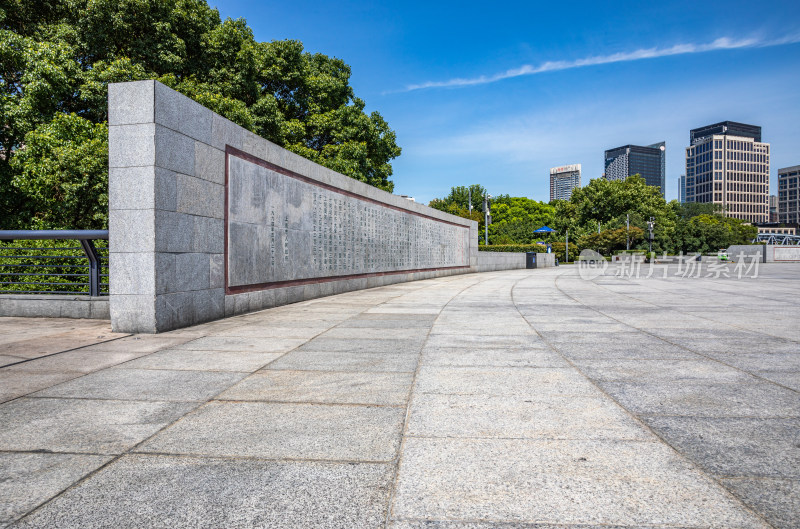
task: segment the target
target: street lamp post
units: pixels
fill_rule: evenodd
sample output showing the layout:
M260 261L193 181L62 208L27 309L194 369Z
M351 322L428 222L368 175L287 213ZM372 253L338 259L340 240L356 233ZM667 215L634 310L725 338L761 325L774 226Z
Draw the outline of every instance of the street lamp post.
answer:
M488 226L491 221L491 217L489 209L489 199L492 199L491 195L486 194L484 197L484 201L483 206L484 206L485 224L485 237L484 242L487 247L489 242L488 237Z
M650 217L650 220L648 221L649 239L649 252L647 253L651 254L652 252L653 232L655 223L654 221L654 217ZM649 254L648 257L649 259Z
M630 251L629 231L629 226L630 216L628 213L626 216L626 251Z

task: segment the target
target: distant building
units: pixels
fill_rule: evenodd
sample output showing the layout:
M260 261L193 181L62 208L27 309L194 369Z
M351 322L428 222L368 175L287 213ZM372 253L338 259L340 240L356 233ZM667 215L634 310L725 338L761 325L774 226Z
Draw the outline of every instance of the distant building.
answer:
M608 180L624 180L637 173L645 180L648 185L659 187L663 197L665 193L665 177L666 173L665 162L665 141L646 146L627 145L605 151L605 172L604 177Z
M773 223L778 223L778 199L777 195L769 195L769 218L768 222Z
M764 234L768 233L772 234L789 235L797 235L797 230L796 226L787 226L783 224L779 223L767 223L757 226L758 232L760 234Z
M690 130L690 146L686 148L686 201L691 202L712 203L721 205L725 215L755 223L766 222L769 218L769 189L770 145L761 141L761 127L728 121Z
M796 224L800 222L800 200L798 200L798 193L800 189L800 165L778 169L778 222Z
M550 169L550 200L569 200L573 189L581 187L581 164L574 164L556 167Z
M679 200L681 204L686 203L686 175L684 174L679 177Z

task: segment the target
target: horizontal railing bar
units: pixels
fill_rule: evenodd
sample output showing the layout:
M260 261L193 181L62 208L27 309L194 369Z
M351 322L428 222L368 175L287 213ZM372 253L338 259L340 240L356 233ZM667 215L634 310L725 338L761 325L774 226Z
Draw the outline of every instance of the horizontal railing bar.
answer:
M87 240L108 239L109 230L0 230L0 239L11 240Z
M29 290L0 290L0 294L10 295L9 294L17 295L40 294L70 295L81 295L88 296L90 292L86 291L55 291L35 290L37 291ZM108 292L101 292L101 295L108 295Z
M40 255L24 254L16 255L13 254L9 255L0 255L0 259L21 259L32 258L51 259L60 258L85 259L85 255L75 254L60 255L56 254L48 254Z
M0 264L2 266L17 268L29 268L31 267L38 268L86 268L90 265L88 263L81 265L57 264L59 265L51 264L10 264L4 265Z
M82 247L78 246L79 247L16 247L4 246L0 245L0 250L27 250L31 251L34 250L38 251L40 250L44 251L57 250L82 250Z
M56 282L6 282L0 282L0 284L9 285L51 285L74 286L87 286L89 283L84 283L66 282L62 283Z
M42 274L35 272L0 272L0 277L5 276L30 276L37 277L41 276L52 277L89 277L89 274Z

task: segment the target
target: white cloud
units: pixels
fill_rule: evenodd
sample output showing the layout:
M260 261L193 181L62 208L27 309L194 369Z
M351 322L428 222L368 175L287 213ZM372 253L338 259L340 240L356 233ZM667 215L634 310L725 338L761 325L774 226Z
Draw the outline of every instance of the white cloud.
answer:
M766 40L755 38L734 39L726 37L719 38L710 43L700 44L691 43L679 44L666 48L653 48L639 49L634 51L595 56L569 61L548 61L538 65L525 65L489 76L484 75L472 78L456 78L444 81L432 81L409 85L402 91L411 91L434 88L460 87L493 83L506 79L543 73L606 64L633 61L678 55L702 53L712 51L777 46L796 43L800 42L800 33L794 33L778 39Z

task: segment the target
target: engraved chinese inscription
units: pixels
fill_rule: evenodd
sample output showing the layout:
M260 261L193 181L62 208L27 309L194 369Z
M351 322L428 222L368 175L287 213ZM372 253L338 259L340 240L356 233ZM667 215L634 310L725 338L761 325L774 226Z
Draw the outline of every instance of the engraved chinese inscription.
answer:
M228 286L256 285L285 281L396 271L468 266L469 229L383 206L284 175L233 155L228 156Z

